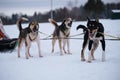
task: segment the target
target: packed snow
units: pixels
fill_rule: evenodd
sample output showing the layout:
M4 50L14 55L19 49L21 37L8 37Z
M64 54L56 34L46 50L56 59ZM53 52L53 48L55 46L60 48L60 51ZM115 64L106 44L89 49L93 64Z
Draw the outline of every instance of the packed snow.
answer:
M17 55L17 47L12 53L6 52L8 53L0 53L0 80L120 80L120 70L119 72L120 64L120 50L119 52L120 46L120 41L118 40L106 40L106 61L104 62L101 61L102 55L102 51L101 46L100 44L98 48L95 52L95 59L97 59L91 62L93 63L87 63L87 61L83 62L81 61L80 57L80 53L82 46L83 40L73 39L71 39L70 42L70 48L72 55L69 55L65 54L62 56L60 56L59 47L57 42L55 46L55 51L52 55L51 51L51 47L52 45L51 40L40 40L41 44L41 49L43 57L41 58L38 57L38 51L37 46L35 42L33 43L30 49L30 53L34 56L32 58L26 59L25 56L25 49L24 44L21 50L21 58L18 58ZM99 21L104 25L106 35L107 34L112 35L120 37L120 20L103 20L103 19ZM54 27L52 24L48 23L39 23L40 29L38 30L47 34L40 34L41 39L43 39L52 34ZM6 25L4 27L7 34L12 38L17 38L19 33L19 32L16 25ZM73 22L71 30L71 36L77 34L82 33L82 30L76 30L76 27L80 24L86 25L87 22L85 21L80 21L78 22ZM85 53L85 57L87 60L88 56L88 49L86 49ZM82 35L78 36L74 36L77 38L81 38L84 36ZM111 39L111 37L105 36L105 38L110 39ZM23 26L27 26L29 24L23 24ZM60 23L61 22L57 23L60 24Z

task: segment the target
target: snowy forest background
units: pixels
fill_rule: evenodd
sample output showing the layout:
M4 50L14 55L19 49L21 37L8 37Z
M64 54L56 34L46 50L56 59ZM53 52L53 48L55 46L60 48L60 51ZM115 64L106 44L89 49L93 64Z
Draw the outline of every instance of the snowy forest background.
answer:
M118 3L109 3L105 4L100 0L87 0L89 1L85 3L85 4L78 7L72 6L72 3L70 2L68 3L69 7L66 7L53 10L53 18L57 21L61 21L65 18L67 17L71 17L73 19L77 21L82 21L86 20L86 17L94 18L98 17L104 19L106 19L111 18L112 12L112 10L118 9L116 10L120 9L120 2ZM29 16L26 14L18 13L14 13L10 16L3 14L5 13L0 13L0 17L2 18L4 26L5 25L12 24L16 24L16 22L18 18L19 17L23 16L29 18L29 20L33 21L34 20L40 22L47 22L51 15L51 10L49 11L44 13L38 12L34 12L34 14L33 15L29 15Z

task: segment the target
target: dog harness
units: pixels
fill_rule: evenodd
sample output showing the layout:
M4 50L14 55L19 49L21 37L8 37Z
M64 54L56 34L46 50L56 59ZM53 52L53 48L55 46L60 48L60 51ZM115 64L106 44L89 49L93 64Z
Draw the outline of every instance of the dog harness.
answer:
M30 41L34 41L37 37L38 36L38 32L35 38L34 36L33 40L30 36L29 34L29 37Z

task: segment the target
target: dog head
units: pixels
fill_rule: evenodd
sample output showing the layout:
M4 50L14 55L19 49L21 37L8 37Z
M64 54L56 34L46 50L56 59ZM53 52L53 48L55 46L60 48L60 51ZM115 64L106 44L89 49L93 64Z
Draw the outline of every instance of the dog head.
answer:
M38 32L39 28L39 24L36 22L32 22L29 24L29 28L30 28L32 32Z
M91 20L88 18L87 26L89 34L89 38L92 39L95 37L98 30L98 23L99 23L98 19L94 20Z
M71 18L67 18L63 21L68 29L71 28L72 23L72 19Z

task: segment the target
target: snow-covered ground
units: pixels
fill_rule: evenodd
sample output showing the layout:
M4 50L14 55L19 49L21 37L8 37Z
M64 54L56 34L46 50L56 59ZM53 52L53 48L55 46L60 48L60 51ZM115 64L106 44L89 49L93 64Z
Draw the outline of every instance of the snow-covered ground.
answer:
M104 62L101 61L101 55L102 49L101 51L101 46L100 44L97 50L96 49L95 56L96 60L94 61L91 62L93 63L82 62L80 58L80 53L82 45L83 40L77 40L71 39L70 42L70 47L72 55L66 55L60 56L59 50L58 43L56 45L54 54L51 53L51 40L41 40L41 47L43 58L39 58L38 55L38 51L36 43L33 43L31 49L30 47L30 51L33 56L34 57L27 60L25 58L25 49L24 45L23 48L21 50L21 58L18 58L17 55L17 47L16 50L14 52L10 53L1 53L0 56L0 80L120 80L120 69L119 71L120 65L120 50L119 52L120 46L120 41L116 41L106 40L106 61ZM102 22L105 28L105 33L120 37L120 20L100 20L100 22ZM15 38L18 37L19 32L16 25L6 25L5 28L6 31L11 38ZM40 23L40 31L45 33L49 35L52 34L53 30L54 30L54 26L49 23ZM76 30L76 27L80 24L86 25L86 21L82 22L83 21L79 22L73 22L73 23L71 31L71 35L76 35L74 34L82 33L82 30ZM86 48L85 54L86 60L88 56L88 51ZM40 37L43 38L47 37L46 35L40 34ZM83 35L75 37L78 38L83 37ZM110 39L110 37L105 37L108 39ZM24 26L27 26L27 24L24 24Z

